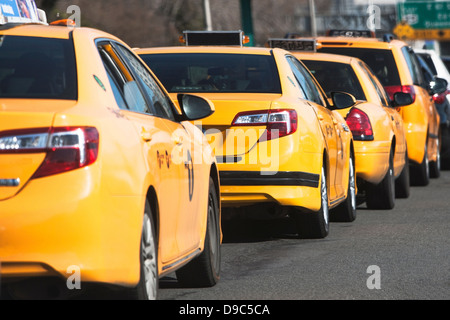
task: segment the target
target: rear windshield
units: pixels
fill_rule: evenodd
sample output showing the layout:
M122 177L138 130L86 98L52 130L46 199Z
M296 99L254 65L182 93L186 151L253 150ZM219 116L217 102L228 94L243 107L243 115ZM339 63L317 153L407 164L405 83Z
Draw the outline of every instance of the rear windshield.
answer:
M348 47L342 47L338 48L332 47L322 47L318 52L331 53L352 56L363 60L371 68L373 72L384 86L388 86L401 85L399 74L392 52L390 50L380 49L371 49Z
M432 71L433 75L437 75L437 71L433 62L432 58L429 54L425 53L415 53L419 56L426 62L431 71Z
M180 54L176 53L174 54L153 54L141 55L141 57L148 65L160 80L169 92L222 92L245 93L281 93L280 81L273 56L238 54L200 53L188 53Z
M27 98L50 99L60 99L77 100L76 64L72 40L35 37L13 36L4 36L0 35L0 98Z
M365 96L359 81L352 67L347 64L323 61L301 60L308 68L314 76L328 96L329 98L332 91L343 91L351 94L358 100L366 100Z

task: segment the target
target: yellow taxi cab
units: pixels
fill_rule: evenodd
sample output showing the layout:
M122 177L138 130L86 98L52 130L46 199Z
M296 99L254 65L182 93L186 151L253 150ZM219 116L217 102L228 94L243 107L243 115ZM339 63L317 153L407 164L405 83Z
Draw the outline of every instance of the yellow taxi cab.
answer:
M382 84L392 100L395 93L399 92L410 93L413 102L399 111L402 116L406 132L406 137L411 168L410 172L411 184L416 185L428 185L430 177L438 177L440 170L440 147L439 116L430 93L430 84L425 81L416 57L412 49L405 42L394 39L390 36L386 36L381 39L357 36L353 37L351 32L341 32L335 37L317 37L317 52L338 54L356 57L364 61L372 70Z
M402 117L395 108L401 105L401 93L396 95L396 104L392 104L383 87L367 65L359 59L347 56L309 52L296 52L292 53L305 64L322 87L329 98L332 91L343 91L349 93L356 98L356 102L351 108L339 110L353 134L358 190L364 190L367 207L371 209L392 209L395 204L395 196L406 199L409 195L409 169L405 134ZM406 95L406 101L410 103L409 95Z
M207 100L195 95L179 95L180 103L176 107L159 81L137 55L121 40L109 34L93 29L42 24L4 24L0 31L0 274L3 295L28 298L35 286L47 293L47 279L56 279L61 293L74 294L87 283L100 283L116 286L136 298L157 299L159 276L176 271L179 282L192 286L212 286L219 280L222 236L220 222L220 187L216 161L211 148L201 132L189 122L214 113L214 106ZM80 287L68 287L70 281L78 282Z
M174 47L135 49L161 81L175 101L178 93L198 93L212 101L216 110L214 114L194 124L202 128L216 155L220 174L222 205L241 215L249 211L260 216L290 216L296 221L300 237L326 237L329 231L329 218L338 216L347 221L354 221L356 213L353 140L344 119L338 112L332 110L324 94L305 66L289 52L281 49L241 47L239 31L237 35L238 42L227 42L227 37L221 32L197 32L188 39L189 45ZM220 46L210 45L216 35L220 38Z

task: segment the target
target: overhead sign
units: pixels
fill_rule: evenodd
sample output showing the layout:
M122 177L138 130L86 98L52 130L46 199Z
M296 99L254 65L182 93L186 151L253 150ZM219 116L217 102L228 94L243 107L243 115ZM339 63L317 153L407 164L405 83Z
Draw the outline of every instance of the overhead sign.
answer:
M414 29L450 29L450 1L440 1L436 2L432 1L416 1L412 2L401 2L397 4L397 9L399 21L406 23Z
M404 23L400 23L394 28L393 32L399 39L404 40L433 40L446 41L450 40L450 29L414 29L410 26Z
M13 23L30 23L34 22L39 23L40 21L38 11L34 0L0 0L0 24Z
M404 23L400 23L393 29L393 33L400 39L413 39L415 36L415 30L408 24Z

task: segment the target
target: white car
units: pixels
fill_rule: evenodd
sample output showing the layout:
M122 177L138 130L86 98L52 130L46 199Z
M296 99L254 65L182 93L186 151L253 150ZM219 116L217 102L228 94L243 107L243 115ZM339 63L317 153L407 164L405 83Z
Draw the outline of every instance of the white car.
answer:
M421 49L414 49L414 51L426 64L430 72L435 76L447 80L448 84L448 89L446 93L433 97L435 101L435 104L440 116L440 120L441 150L441 165L443 169L450 169L450 73L440 56L433 50Z
M448 84L448 88L450 91L450 72L440 57L435 50L427 49L414 49L415 53L421 56L428 65L433 73L438 77L447 80ZM450 94L448 94L446 99L450 102Z

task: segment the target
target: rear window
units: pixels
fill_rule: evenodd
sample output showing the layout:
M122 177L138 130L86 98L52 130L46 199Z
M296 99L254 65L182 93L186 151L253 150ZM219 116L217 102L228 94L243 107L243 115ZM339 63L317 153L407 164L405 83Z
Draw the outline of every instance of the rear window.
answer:
M400 79L394 57L390 50L380 49L371 49L348 47L341 48L329 47L322 47L318 52L331 53L352 56L362 60L371 68L373 72L384 86L388 86L401 85Z
M72 40L35 37L13 36L0 36L0 98L27 98L50 99L60 99L77 100L76 64Z
M275 62L272 56L239 54L199 53L189 53L181 54L176 53L172 54L153 54L141 55L141 57L148 65L160 80L169 92L222 92L245 93L281 93L281 88L278 73Z
M415 53L419 56L425 61L433 74L433 75L437 75L437 71L435 67L434 63L430 54L424 53Z
M332 91L343 91L351 94L358 100L367 100L357 77L352 67L349 65L341 63L323 61L301 60L308 68L314 76L328 96L329 98Z

